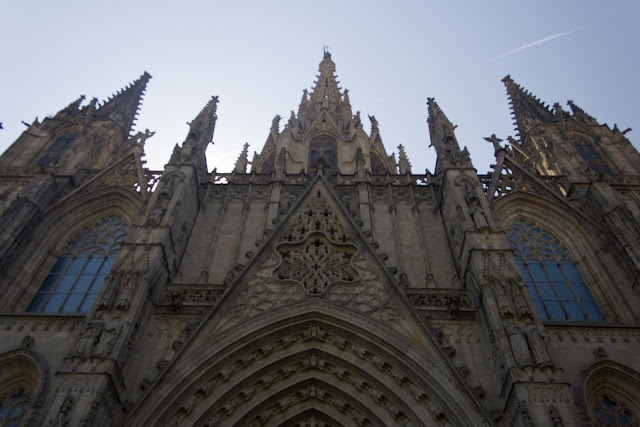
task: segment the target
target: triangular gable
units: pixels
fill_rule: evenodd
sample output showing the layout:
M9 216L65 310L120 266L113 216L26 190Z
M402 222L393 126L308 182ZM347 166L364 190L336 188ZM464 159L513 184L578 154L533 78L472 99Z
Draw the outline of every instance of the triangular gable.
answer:
M220 318L214 322L219 333L237 324L274 309L306 300L315 300L332 304L369 316L380 322L402 328L399 324L407 318L408 313L399 290L393 279L346 212L323 177L318 176L255 256L231 285L231 289L216 308Z
M340 399L350 400L349 407L367 409L359 404L377 393L375 383L389 392L385 400L398 405L414 399L419 407L407 406L401 411L392 411L397 424L413 419L445 418L441 406L454 420L460 413L475 419L471 424L480 425L481 412L470 392L464 392L460 382L456 392L444 385L457 382L452 368L416 315L411 310L394 278L387 270L320 173L254 257L230 283L226 293L144 397L128 421L131 425L142 423L153 425L160 423L191 425L209 417L212 425L222 423L246 425L247 417L259 416L268 419L272 407L277 408L285 390L291 390L295 399L300 398L293 388L309 380L323 388L328 375L337 377L343 387L357 386ZM389 352L411 356L417 363L407 365ZM323 401L308 400L311 408L322 409ZM415 374L409 365L419 368L421 374ZM389 425L392 419L375 424Z
M134 151L130 150L127 154L109 166L93 177L84 182L76 189L59 200L52 208L77 195L88 193L94 190L101 189L114 186L123 188L145 201L148 197L149 193L147 172L143 169L140 157L136 155Z

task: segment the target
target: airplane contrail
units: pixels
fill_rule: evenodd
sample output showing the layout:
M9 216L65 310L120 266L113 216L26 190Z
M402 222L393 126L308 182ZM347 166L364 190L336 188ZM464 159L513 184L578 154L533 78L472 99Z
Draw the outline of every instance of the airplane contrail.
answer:
M497 58L501 58L526 49L552 40L569 34L576 31L575 29L569 31L563 32L550 36L544 38L522 46L515 49L509 51L498 56Z

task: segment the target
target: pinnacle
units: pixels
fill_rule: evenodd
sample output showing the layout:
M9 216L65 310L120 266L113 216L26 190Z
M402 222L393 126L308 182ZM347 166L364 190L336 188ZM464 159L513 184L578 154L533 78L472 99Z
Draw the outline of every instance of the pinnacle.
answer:
M112 120L122 128L125 138L129 135L138 112L147 84L151 77L151 75L145 71L138 79L108 99L97 111L97 116L103 118L108 118Z
M70 115L79 111L80 110L80 106L85 99L86 99L86 95L81 95L80 97L72 102L67 106L58 112L57 115L64 114L68 114Z
M520 135L524 135L527 130L531 127L532 123L540 123L545 122L552 123L554 120L554 115L550 108L530 92L519 85L508 75L502 79L506 88L516 126Z
M455 128L455 127L447 117L438 105L433 97L427 99L428 113L428 117L427 121L430 123L434 123L439 120L443 120L447 124L452 127Z

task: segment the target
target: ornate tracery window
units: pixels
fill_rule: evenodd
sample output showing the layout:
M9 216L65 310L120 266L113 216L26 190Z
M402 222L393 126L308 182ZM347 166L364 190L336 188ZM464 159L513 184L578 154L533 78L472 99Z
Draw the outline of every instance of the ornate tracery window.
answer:
M22 425L24 418L31 406L31 395L23 388L18 388L6 393L0 397L0 427L18 426Z
M119 252L122 243L128 232L128 228L122 218L116 215L111 215L80 231L69 243L64 253L60 256L28 307L26 311L35 312L85 313L89 311L102 287L105 277L109 272Z
M580 273L564 245L549 233L541 230L535 223L519 220L512 224L511 229L507 231L507 235L529 292L538 312L544 320L603 320L602 315Z
M597 425L604 427L615 427L636 426L640 425L640 421L625 403L607 394L603 394L595 406L594 411L596 417Z

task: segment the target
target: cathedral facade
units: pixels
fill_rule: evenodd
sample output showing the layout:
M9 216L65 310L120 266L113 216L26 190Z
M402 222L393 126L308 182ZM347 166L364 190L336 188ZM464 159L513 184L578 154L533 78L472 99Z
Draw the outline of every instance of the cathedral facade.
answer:
M205 151L215 131L217 98L213 97L196 116L182 145L177 145L162 172L144 168L144 145L153 144L153 132L130 132L150 75L146 73L104 103L79 99L42 122L35 121L0 158L0 291L0 425L20 426L620 426L640 424L640 156L621 130L603 125L569 100L567 111L557 104L549 108L507 76L504 80L519 134L517 139L485 138L497 158L489 174L479 174L456 138L455 127L431 97L427 102L430 140L438 155L434 173L415 174L402 145L397 156L388 154L373 115L367 132L359 112L353 114L348 91L339 88L331 55L326 51L313 89L304 93L298 109L285 122L276 115L261 151L250 159L246 144L230 173L208 172Z

